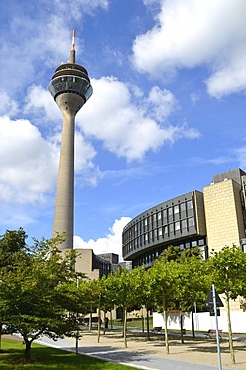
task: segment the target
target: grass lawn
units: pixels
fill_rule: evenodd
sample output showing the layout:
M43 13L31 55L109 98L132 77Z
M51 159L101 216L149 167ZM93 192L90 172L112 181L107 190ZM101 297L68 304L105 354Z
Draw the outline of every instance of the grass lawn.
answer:
M82 369L87 370L119 370L134 369L134 368L126 366L94 359L88 356L79 355L33 343L31 351L31 363L25 363L24 358L24 353L25 345L23 345L22 341L9 339L2 339L2 347L0 351L0 370L17 370L21 369L34 370L45 370L49 369L64 370L78 370Z
M127 324L128 327L132 327L142 329L142 319L140 318L133 318L132 321L128 321ZM151 330L153 326L153 317L151 317L149 318L149 322L150 330ZM123 324L120 320L116 320L113 324L118 326L122 326ZM145 318L145 333L147 330L147 321ZM110 325L109 323L109 327L110 329Z

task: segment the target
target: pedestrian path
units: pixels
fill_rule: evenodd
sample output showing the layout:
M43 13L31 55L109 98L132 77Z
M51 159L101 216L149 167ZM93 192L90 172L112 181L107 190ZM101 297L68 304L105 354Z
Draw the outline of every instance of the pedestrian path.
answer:
M100 343L96 345L90 345L84 346L79 348L79 353L85 355L108 361L114 362L144 370L218 370L218 367L177 360L159 356L155 355L149 355L140 351L121 350L113 347L113 346L100 345ZM75 343L74 339L61 339L55 342L49 338L43 337L40 343L53 347L73 352L75 351ZM226 367L228 368L223 368L223 370L232 370L234 369Z

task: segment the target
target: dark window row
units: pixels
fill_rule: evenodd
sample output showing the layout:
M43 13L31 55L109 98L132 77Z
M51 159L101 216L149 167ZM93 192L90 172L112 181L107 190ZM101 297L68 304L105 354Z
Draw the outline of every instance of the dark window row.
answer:
M167 226L173 224L174 230L179 230L193 225L186 225L188 216L191 216L193 212L191 213L188 211L193 209L193 200L188 201L171 206L143 218L134 224L129 227L123 234L123 243L125 243L138 235L144 234L146 232L157 228L165 225ZM187 222L192 222L191 220ZM190 220L193 218L189 218Z
M157 259L162 253L166 247L162 246L161 247L155 248L148 252L146 252L142 254L133 261L133 267L140 266L144 264L146 267L150 267L153 263L155 259ZM182 243L172 244L175 246L179 247L182 252L185 249L189 249L197 247L199 247L201 251L203 258L206 259L207 257L207 247L205 244L205 239L203 238L199 238L199 239Z

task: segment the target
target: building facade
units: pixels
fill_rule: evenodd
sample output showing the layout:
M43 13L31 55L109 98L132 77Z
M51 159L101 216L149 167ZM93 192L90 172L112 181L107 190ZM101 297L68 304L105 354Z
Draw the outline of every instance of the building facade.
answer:
M95 255L92 249L77 249L79 248L75 249L77 257L75 263L75 271L79 272L84 273L87 279L92 280L100 278L104 275L108 275L112 270L112 266L111 262L99 257L98 255Z
M240 244L245 251L246 240L245 231L246 227L245 216L245 193L246 173L240 169L236 169L214 176L213 181L209 186L205 186L202 192L195 190L171 199L149 209L137 216L128 223L123 230L122 237L123 257L125 261L132 261L133 267L145 264L146 267L150 267L158 256L170 245L177 246L181 250L199 247L205 260L207 258L211 249L218 250L222 249L225 245Z

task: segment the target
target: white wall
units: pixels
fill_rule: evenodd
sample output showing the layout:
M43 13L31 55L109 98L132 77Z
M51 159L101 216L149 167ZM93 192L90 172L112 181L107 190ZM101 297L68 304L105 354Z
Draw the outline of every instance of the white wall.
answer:
M215 316L210 316L209 312L200 313L194 314L194 329L197 331L206 331L210 329L215 329ZM246 333L246 312L236 311L231 312L232 333ZM168 329L180 329L180 316L178 312L176 313L168 313ZM227 320L227 316L226 312L222 311L218 317L218 325L219 329L225 331L223 332L228 332ZM162 313L153 313L153 327L164 327L164 321ZM187 330L192 330L192 324L191 313L184 313L184 323L183 327Z

